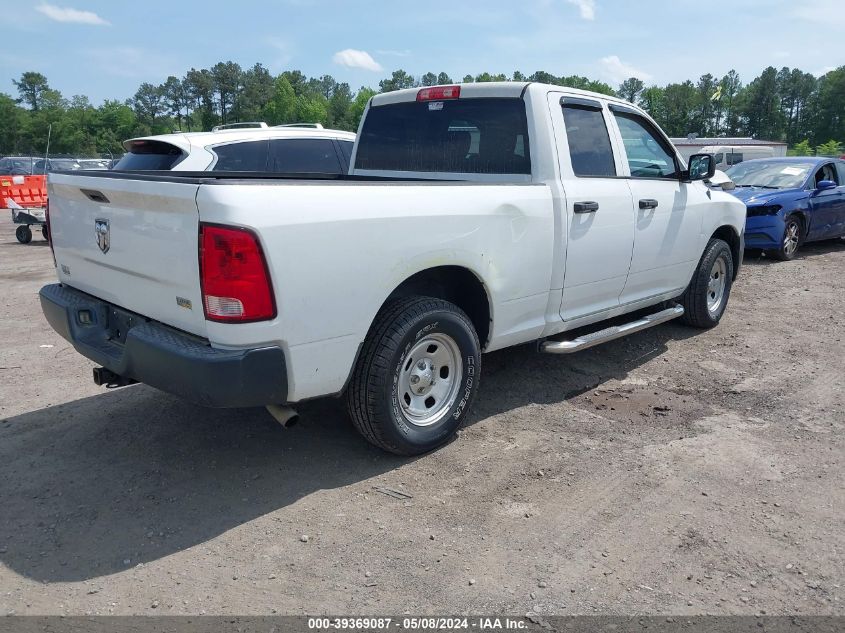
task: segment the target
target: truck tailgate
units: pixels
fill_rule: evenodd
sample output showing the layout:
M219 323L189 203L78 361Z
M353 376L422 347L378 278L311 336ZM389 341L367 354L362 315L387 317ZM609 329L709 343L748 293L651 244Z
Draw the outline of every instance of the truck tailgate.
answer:
M200 336L205 336L206 328L202 304L198 265L198 213L196 195L199 185L195 183L167 182L59 174L50 174L49 181L50 227L59 278L62 283L139 314Z

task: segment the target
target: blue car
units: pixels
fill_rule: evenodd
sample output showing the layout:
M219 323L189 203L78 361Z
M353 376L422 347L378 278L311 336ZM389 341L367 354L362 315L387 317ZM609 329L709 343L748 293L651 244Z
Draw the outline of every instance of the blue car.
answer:
M788 157L749 160L730 167L726 172L737 187L730 192L747 204L745 239L746 249L762 249L769 255L782 260L790 260L794 258L800 245L807 242L845 236L845 160L815 157Z

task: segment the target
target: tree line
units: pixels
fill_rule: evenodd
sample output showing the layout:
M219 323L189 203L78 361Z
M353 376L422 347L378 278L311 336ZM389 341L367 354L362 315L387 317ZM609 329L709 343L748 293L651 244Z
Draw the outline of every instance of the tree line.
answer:
M446 72L413 76L400 69L378 83L378 91L366 86L353 91L348 83L336 81L332 76L309 77L294 69L275 76L259 62L247 69L229 60L205 69L190 69L183 77L169 76L162 84L143 83L127 101L107 100L95 107L84 94L67 98L49 86L47 78L39 72L24 72L14 83L19 95L0 94L0 155L44 153L50 128L50 154L96 155L122 152L121 141L131 137L173 132L209 130L214 125L250 121L265 121L270 125L298 122L318 122L327 127L355 131L367 102L372 95L397 89L454 83ZM797 69L769 67L746 85L734 70L720 78L708 73L696 80L657 86L630 77L617 87L581 76L556 76L547 72L466 75L461 82L536 81L620 96L643 107L670 136L743 136L784 141L802 153L837 153L845 137L845 65L818 77Z

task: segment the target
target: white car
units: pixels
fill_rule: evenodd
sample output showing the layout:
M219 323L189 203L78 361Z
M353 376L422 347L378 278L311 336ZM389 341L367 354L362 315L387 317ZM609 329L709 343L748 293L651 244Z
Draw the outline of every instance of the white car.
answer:
M210 132L180 133L135 138L123 142L126 153L115 166L114 170L171 171L236 171L249 172L347 174L355 137L354 133L323 128L318 124L283 125L270 127L263 122L217 126Z
M436 448L452 437L466 416L481 378L482 353L537 340L540 353L569 354L678 317L693 327L713 328L723 316L742 259L745 205L730 194L706 186L715 169L712 155L693 155L687 167L667 137L644 111L620 99L553 85L511 82L428 87L373 96L360 126L349 175L330 178L261 174L146 174L142 172L78 172L49 176L50 229L59 282L41 289L41 306L51 326L96 364L95 382L115 386L140 381L207 406L230 407L288 404L326 395L344 395L353 424L371 443L398 454L416 454Z

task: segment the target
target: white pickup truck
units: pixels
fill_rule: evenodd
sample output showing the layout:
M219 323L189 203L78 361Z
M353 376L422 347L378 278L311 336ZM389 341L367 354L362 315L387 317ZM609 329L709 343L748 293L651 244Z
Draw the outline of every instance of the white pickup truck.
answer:
M52 173L49 182L49 230L60 283L41 289L42 308L51 326L96 364L95 381L113 386L139 381L210 407L289 405L319 396L343 395L355 427L373 444L399 454L419 454L443 444L457 431L479 386L482 352L537 340L539 352L568 354L677 317L695 327L713 327L721 318L742 258L745 206L734 197L705 185L715 166L711 155L695 155L686 166L662 131L643 111L619 99L561 87L532 83L488 83L405 90L373 96L360 126L349 175L287 175L252 173L96 172Z

